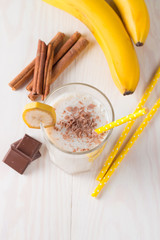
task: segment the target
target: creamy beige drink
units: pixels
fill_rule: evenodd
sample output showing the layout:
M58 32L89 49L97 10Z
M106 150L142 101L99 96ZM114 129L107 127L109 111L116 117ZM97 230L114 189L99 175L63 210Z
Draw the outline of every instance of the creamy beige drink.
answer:
M55 108L56 116L56 124L54 127L46 128L42 126L42 130L51 160L55 165L62 169L66 172L72 174L78 173L90 170L92 167L94 162L102 152L105 146L107 140L111 133L111 131L106 132L103 134L99 135L95 133L94 129L106 124L107 122L111 122L114 120L114 116L112 107L109 101L105 95L97 89L93 87L86 84L78 83L71 83L73 84L68 84L56 90L46 99L45 103Z
M54 107L56 112L57 120L55 127L48 128L46 131L51 142L53 142L56 146L65 151L76 152L81 152L88 151L94 148L102 142L106 138L107 133L101 134L99 135L94 132L94 129L99 127L108 123L108 116L107 111L104 105L97 99L90 94L78 93L66 93L54 99L53 107Z

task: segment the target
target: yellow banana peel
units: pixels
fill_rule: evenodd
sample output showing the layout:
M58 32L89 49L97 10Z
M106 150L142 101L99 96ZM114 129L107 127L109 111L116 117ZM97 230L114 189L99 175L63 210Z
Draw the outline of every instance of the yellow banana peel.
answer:
M131 37L136 45L137 46L142 46L144 43L148 35L150 27L150 20L148 11L144 0L113 0L115 3L121 15L123 21Z
M139 80L139 73L140 75L139 65L136 53L130 38L120 18L108 4L103 0L43 0L50 4L71 14L86 24L95 37L97 41L101 47L105 55L108 62L112 77L116 85L120 91L124 95L132 94L135 90Z

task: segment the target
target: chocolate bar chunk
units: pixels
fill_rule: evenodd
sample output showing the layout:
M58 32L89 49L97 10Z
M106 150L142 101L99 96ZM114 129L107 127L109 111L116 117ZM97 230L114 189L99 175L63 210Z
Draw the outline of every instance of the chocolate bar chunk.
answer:
M39 158L40 156L41 158L41 154L38 150L30 160L33 161ZM22 139L21 139L17 141L12 144L11 145L12 148L17 148L17 146L20 142Z
M29 164L30 163L34 160L40 157L41 155L39 151L39 147L40 148L42 144L40 142L26 134L25 135L22 139L21 139L12 144L11 147L4 158L3 161L5 163L16 171L21 174L23 174L23 173Z
M35 154L36 153L37 153L40 148L42 144L43 143L41 143L35 139L26 134L25 135L22 139L21 139L17 145L17 149L19 150L31 158L33 158Z
M23 173L27 167L30 162L30 158L19 151L17 151L17 149L10 148L8 152L3 160L4 164L5 163L16 171L21 174L23 174Z

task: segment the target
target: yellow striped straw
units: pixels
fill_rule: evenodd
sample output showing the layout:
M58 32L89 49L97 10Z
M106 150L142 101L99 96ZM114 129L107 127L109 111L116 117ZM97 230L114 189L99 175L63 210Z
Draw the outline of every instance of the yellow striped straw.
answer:
M110 168L102 180L98 185L95 190L92 194L93 197L96 197L100 192L108 181L109 179L117 168L124 158L130 149L136 141L144 129L148 124L151 119L152 119L154 115L157 111L160 106L160 97L157 102L154 105L150 111L147 115L133 135L124 148L115 160L113 164L112 164Z
M94 130L96 132L99 134L109 130L113 128L121 125L127 122L134 120L143 115L147 113L148 113L148 109L146 108L142 108L144 109L141 109L137 111L134 113L128 115L122 118L112 122L101 127Z
M134 119L133 121L129 122L124 129L121 135L115 145L107 159L104 165L96 179L97 181L101 181L112 163L115 157L118 152L118 151L126 138L126 137L129 132L135 121ZM135 112L140 109L144 107L144 105L146 102L151 93L154 88L160 77L160 67L159 67L156 72L153 78L147 88L138 105L135 111Z

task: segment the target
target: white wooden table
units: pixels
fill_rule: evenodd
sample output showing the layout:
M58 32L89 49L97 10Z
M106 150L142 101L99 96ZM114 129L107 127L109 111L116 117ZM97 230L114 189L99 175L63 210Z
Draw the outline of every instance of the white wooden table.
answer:
M91 172L74 176L68 175L54 166L49 158L45 145L41 149L42 157L28 167L24 175L18 174L2 162L3 158L11 143L20 138L27 133L43 142L40 130L30 130L23 122L21 116L24 105L29 102L25 88L14 93L8 86L8 82L16 76L35 56L38 38L48 42L59 30L69 35L78 30L90 40L90 47L58 78L53 87L57 87L69 82L84 82L97 87L105 93L113 104L116 118L121 117L133 111L160 61L160 0L146 1L149 9L151 20L151 28L149 36L144 47L137 49L141 70L140 82L135 93L131 96L122 96L112 81L107 62L101 49L86 26L72 16L45 3L40 0L30 0L26 1L18 0L1 0L0 5L0 80L1 86L0 103L0 157L1 161L0 166L0 240L102 240L106 239L111 240L160 240L160 123L159 112L130 151L117 171L107 185L101 196L97 199L93 199L90 195L96 184L95 178L107 155L110 151L124 126L114 129L103 155L98 160L95 167ZM160 90L157 86L149 101L148 107L159 97Z

